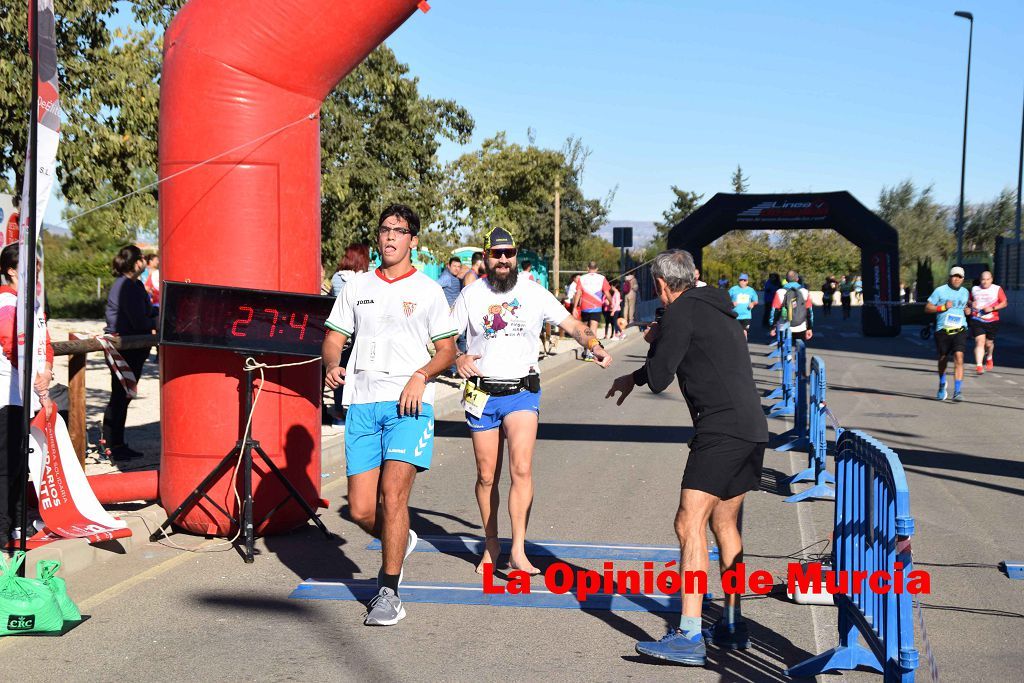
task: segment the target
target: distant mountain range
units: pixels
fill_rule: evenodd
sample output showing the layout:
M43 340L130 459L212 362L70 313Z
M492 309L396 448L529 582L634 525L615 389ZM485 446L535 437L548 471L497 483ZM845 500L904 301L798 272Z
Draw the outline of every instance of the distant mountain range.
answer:
M612 243L614 227L633 227L633 249L641 249L653 242L656 236L656 229L653 221L646 221L624 220L611 219L595 233Z

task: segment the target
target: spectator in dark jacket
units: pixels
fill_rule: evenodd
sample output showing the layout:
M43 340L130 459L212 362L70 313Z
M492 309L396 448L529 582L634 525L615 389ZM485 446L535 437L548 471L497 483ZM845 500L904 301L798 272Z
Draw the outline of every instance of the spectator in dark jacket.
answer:
M648 337L652 345L645 365L630 375L617 378L606 396L620 393L619 404L638 386L646 384L657 394L677 381L690 412L696 436L690 441L675 524L681 548L681 571L708 572L706 531L709 523L719 545L721 571L726 572L744 560L739 522L744 494L759 487L768 429L754 381L748 349L728 295L722 289L698 288L693 258L687 251L674 250L658 254L650 269L665 309ZM704 665L706 657L701 618L703 594L683 591L681 623L660 641L637 643L638 653L691 665ZM748 628L741 617L739 595L726 595L723 616L712 628L712 642L731 649L749 648Z
M114 258L112 266L116 278L109 293L106 305L106 333L125 336L150 334L156 330L158 313L140 279L145 263L141 250L132 244L122 248ZM111 367L111 397L104 414L102 432L107 454L112 460L121 461L143 455L125 444L124 434L127 411L130 400L121 381ZM143 366L150 353L150 347L140 349L120 350L121 354L138 380L141 376Z

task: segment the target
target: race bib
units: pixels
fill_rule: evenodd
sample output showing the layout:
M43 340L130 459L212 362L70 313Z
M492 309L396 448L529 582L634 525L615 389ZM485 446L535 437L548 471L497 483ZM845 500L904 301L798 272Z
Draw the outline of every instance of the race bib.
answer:
M356 354L356 370L363 371L390 372L391 343L389 337L375 337L366 341L358 340Z
M739 294L736 299L737 305L744 305L749 304L750 300L750 296L747 294Z
M466 382L464 386L463 406L465 411L472 416L480 419L490 395L483 391L469 382Z
M964 327L966 323L966 317L962 308L954 308L946 312L946 316L943 325L944 329L951 330L959 329Z

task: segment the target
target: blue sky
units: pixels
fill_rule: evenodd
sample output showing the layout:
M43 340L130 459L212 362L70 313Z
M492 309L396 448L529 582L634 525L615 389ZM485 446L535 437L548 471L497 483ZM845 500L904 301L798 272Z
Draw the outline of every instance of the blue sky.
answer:
M429 95L454 99L469 109L477 123L473 146L501 129L514 141L525 143L531 126L541 146L558 147L568 135L579 136L592 150L583 184L588 195L601 197L617 186L611 218L653 221L670 205L672 184L710 196L730 189L730 177L739 162L750 179L750 192L847 190L874 209L881 188L911 177L919 185L932 185L939 201L952 204L958 200L969 23L952 12L965 9L975 14L966 186L967 202L991 200L1003 187L1016 187L1024 82L1024 2L741 2L613 0L432 0L429 14L417 13L387 41ZM447 160L473 148L447 144L442 153Z
M975 13L966 186L967 202L991 200L1003 187L1016 187L1024 82L1024 2L1007 0L955 3L933 0L846 3L631 0L431 0L431 11L414 14L387 42L420 81L421 93L453 99L469 109L477 123L471 146L444 145L441 156L449 161L502 129L512 141L525 143L531 127L539 145L558 148L569 134L580 137L592 149L583 184L588 196L602 197L616 187L611 219L656 221L672 201L671 184L706 195L729 190L731 173L741 163L752 192L848 190L873 209L881 188L911 177L918 185L933 185L937 200L952 205L958 201L968 22L952 15L956 9ZM59 224L60 200L51 202L46 221Z

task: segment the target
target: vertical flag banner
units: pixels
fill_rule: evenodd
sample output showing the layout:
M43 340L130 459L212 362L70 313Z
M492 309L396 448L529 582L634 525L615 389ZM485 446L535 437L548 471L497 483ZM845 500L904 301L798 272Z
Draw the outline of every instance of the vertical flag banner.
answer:
M46 209L52 192L60 128L60 110L57 74L55 23L53 0L29 0L38 4L38 25L33 25L31 6L29 13L29 45L33 45L32 32L37 31L38 54L32 55L37 65L38 77L38 100L31 105L36 107L36 159L30 144L26 159L26 170L23 185L19 231L19 292L18 297L19 311L25 311L25 297L33 282L35 286L35 313L31 321L26 321L24 315L18 315L18 365L24 369L27 355L32 359L33 377L44 369L45 353L44 289L42 243L40 233ZM30 174L36 175L36 222L34 243L28 244L28 230L30 191ZM38 398L30 387L20 386L23 404L34 413L40 408ZM34 324L33 348L29 353L24 344L26 324ZM29 249L36 249L37 273L27 273ZM26 396L31 396L31 405L25 400Z

